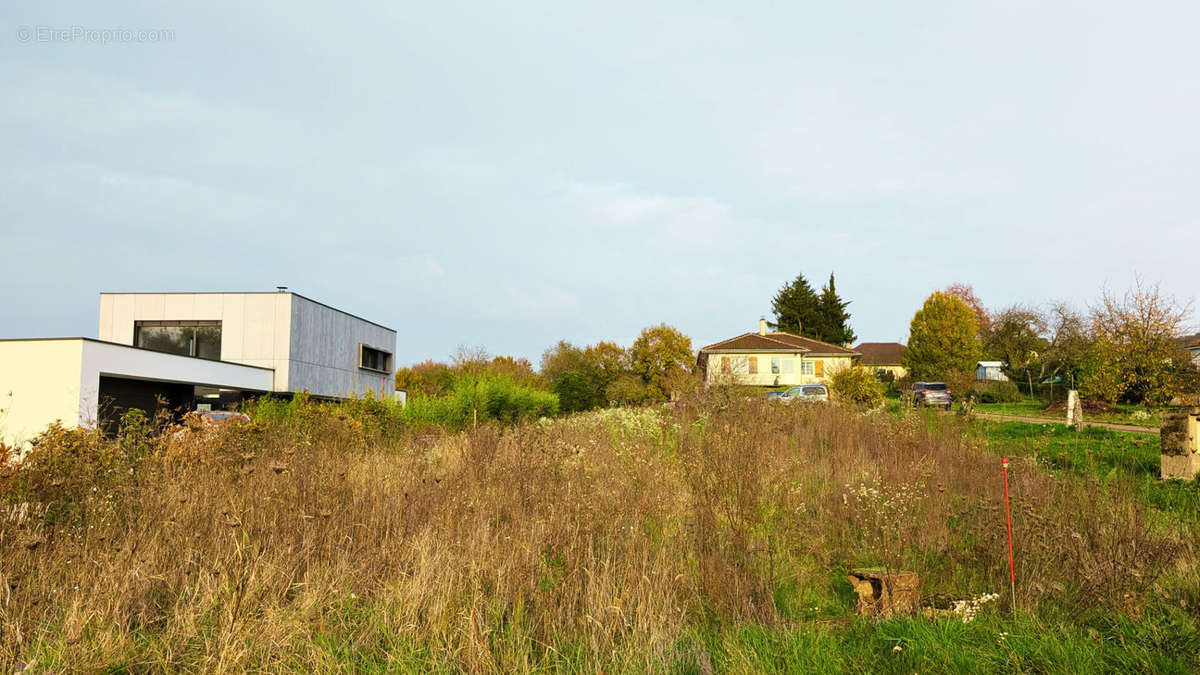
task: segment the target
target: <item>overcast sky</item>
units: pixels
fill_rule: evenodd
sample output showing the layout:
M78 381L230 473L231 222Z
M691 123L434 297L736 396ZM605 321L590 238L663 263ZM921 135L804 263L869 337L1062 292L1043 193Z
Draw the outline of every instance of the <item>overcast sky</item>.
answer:
M1125 289L1137 272L1185 300L1200 290L1200 68L1200 3L1046 2L702 3L603 2L581 9L562 3L387 3L53 2L13 0L0 5L0 337L96 335L99 291L270 290L280 285L399 330L397 364L449 356L460 343L532 359L558 339L630 343L644 326L668 321L701 345L755 329L777 288L801 272L818 286L834 271L861 340L904 340L911 315L928 292L955 282L969 282L989 307L1062 298L1084 305L1104 287ZM138 32L109 40L91 31L116 28Z

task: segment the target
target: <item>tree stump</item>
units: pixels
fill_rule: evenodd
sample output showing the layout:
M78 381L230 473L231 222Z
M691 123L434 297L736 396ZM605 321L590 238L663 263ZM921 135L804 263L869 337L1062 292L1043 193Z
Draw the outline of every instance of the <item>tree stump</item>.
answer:
M902 571L894 571L890 572L880 568L859 568L851 570L848 578L858 596L857 612L862 616L885 617L900 615L912 615L917 612L920 602L920 594L918 574L914 572Z

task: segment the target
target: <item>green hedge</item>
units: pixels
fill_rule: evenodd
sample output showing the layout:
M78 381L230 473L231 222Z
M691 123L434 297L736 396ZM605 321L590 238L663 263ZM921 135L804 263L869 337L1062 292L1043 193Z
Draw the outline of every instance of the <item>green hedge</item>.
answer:
M1015 403L1023 400L1023 394L1015 383L1010 381L986 381L974 383L968 391L968 395L974 395L977 401L981 403Z
M393 400L381 400L370 396L331 403L315 403L304 393L297 394L289 400L264 396L246 407L254 419L280 420L284 419L303 420L308 410L328 406L337 406L340 412L361 421L366 429L388 436L401 432L405 427L437 426L455 429L464 427L475 421L496 421L507 424L557 415L559 411L559 399L556 394L519 385L506 376L484 374L480 375L458 375L453 382L449 393L442 396L411 396L403 406Z
M455 378L450 395L439 397L418 397L410 399L401 412L402 419L408 424L417 425L424 424L459 428L478 420L493 420L505 423L512 423L556 415L559 408L559 400L556 394L518 385L506 377L491 375L465 375Z

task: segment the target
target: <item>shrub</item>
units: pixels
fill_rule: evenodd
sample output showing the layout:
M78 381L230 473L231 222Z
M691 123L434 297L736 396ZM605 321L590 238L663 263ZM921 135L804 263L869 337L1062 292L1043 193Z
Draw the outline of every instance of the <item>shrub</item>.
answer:
M947 373L943 380L948 386L957 398L962 398L963 392L969 392L976 383L975 375L973 370L969 371L956 371Z
M404 427L402 409L397 402L368 395L364 397L353 397L341 403L340 410L352 419L362 424L364 433L382 438L390 438L398 436Z
M119 434L113 439L106 439L98 429L80 427L66 428L56 422L33 440L30 449L9 480L12 488L6 496L17 502L29 501L46 505L46 519L50 522L85 523L94 516L109 514L119 510L130 490L141 483L143 463L155 452L163 438L160 434L163 425L153 423L140 409L132 409L122 417Z
M450 429L460 429L477 421L497 421L508 425L555 415L559 412L559 399L556 394L516 383L508 376L489 374L460 374L455 376L448 394L440 396L417 395L408 397L406 405L387 399L379 399L372 396L358 397L338 402L314 402L306 393L298 393L289 400L270 397L263 397L248 404L244 409L254 420L273 423L292 422L307 436L319 435L330 419L353 422L352 427L338 431L359 436L369 442L393 440L400 437L406 427L444 427Z
M840 401L871 407L875 407L882 403L883 397L883 386L871 371L861 367L852 367L837 371L830 380L830 388L836 399Z
M8 445L0 440L0 490L5 489L15 472L16 468L17 448Z
M572 370L563 374L553 387L554 392L558 395L561 412L569 413L589 410L597 405L597 398L594 386L585 374Z
M643 403L651 399L651 393L641 378L631 374L624 374L616 377L606 388L605 395L608 401L628 405L634 405Z
M559 398L557 394L519 385L507 377L487 374L477 375L459 375L455 380L450 394L443 397L418 397L410 400L402 410L401 417L406 424L461 428L475 421L494 420L509 424L556 415L559 410Z
M1010 381L988 381L972 383L966 394L975 396L976 400L981 403L1013 403L1020 402L1023 398L1021 391L1015 383Z

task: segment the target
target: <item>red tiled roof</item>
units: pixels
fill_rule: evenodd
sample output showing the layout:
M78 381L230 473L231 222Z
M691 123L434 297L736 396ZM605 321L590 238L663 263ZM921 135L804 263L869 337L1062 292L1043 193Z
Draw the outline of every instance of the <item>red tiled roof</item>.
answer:
M764 335L756 333L748 333L701 348L701 353L713 351L786 351L853 356L858 354L855 351L836 345L784 332L769 332Z
M897 342L885 343L873 342L869 343L859 343L855 348L862 356L863 365L899 365L906 345Z
M813 339L784 332L769 332L766 336L807 350L813 353L853 356L859 354L856 351L842 346Z
M722 350L741 351L808 351L801 347L755 333L746 333L736 337L704 347L701 352Z

